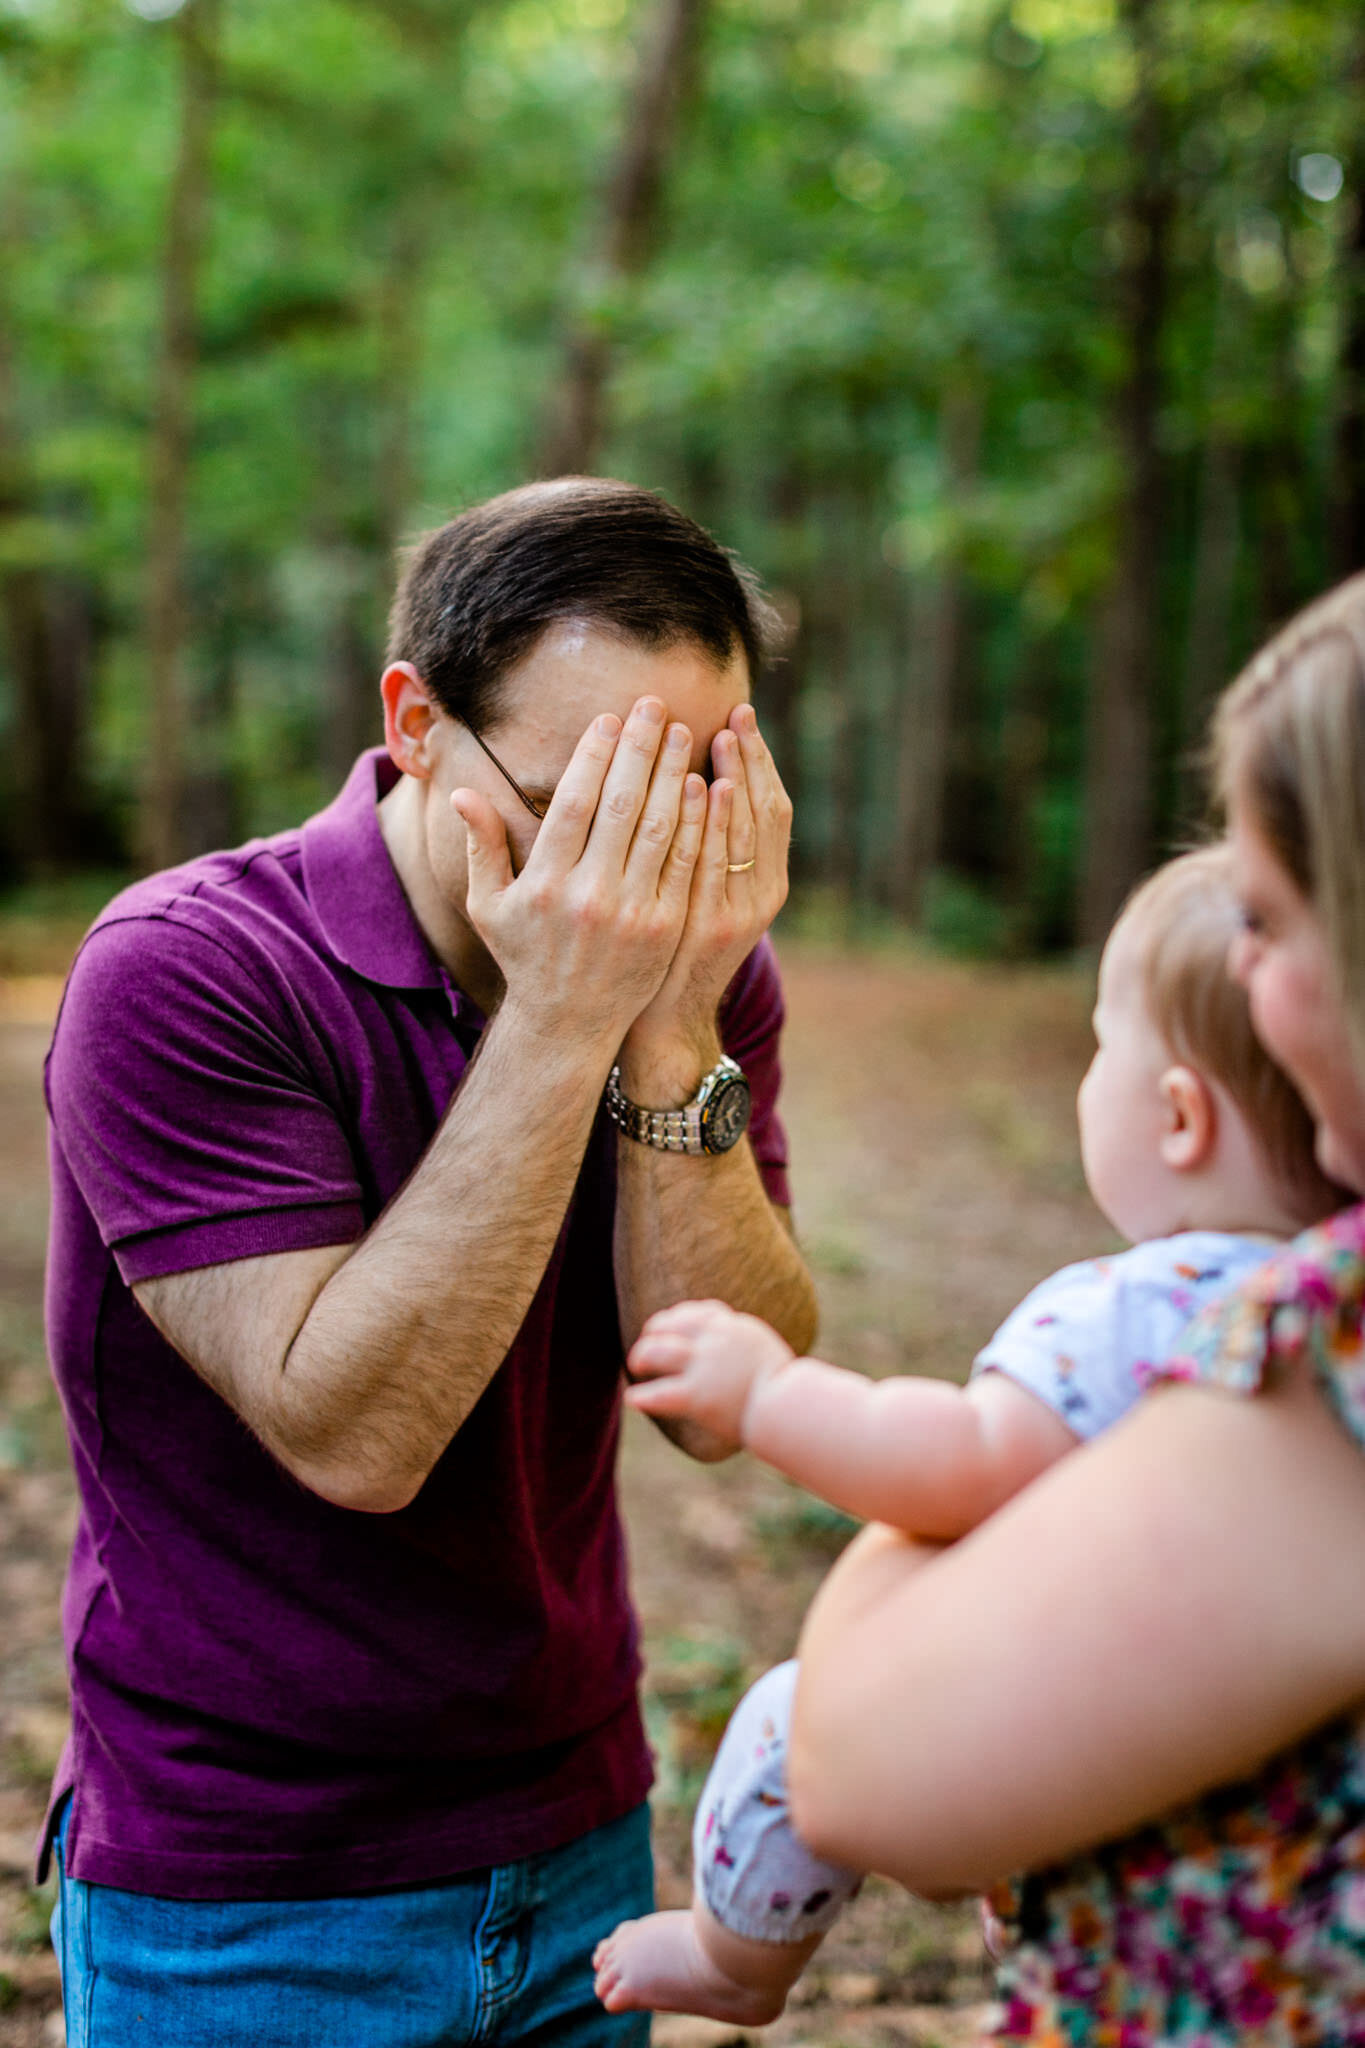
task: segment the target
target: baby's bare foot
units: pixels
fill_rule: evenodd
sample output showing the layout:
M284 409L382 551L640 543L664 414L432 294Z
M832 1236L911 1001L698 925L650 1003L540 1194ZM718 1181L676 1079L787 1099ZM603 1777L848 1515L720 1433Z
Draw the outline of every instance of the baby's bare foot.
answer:
M606 2009L613 2013L631 2010L681 2012L746 2026L761 2026L777 2018L784 2007L786 1985L779 1988L761 1982L774 1962L768 1944L753 1943L757 1964L766 1965L757 1984L747 1985L724 1973L705 1953L691 1911L669 1911L622 1923L594 1950L595 1992Z

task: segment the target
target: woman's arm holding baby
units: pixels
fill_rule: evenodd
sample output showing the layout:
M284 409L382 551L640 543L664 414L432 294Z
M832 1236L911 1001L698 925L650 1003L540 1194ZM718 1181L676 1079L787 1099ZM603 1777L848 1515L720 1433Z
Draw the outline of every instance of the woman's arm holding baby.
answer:
M998 1371L982 1373L965 1388L940 1380L902 1376L878 1381L794 1354L769 1326L717 1303L685 1303L652 1317L630 1355L630 1404L656 1417L686 1417L735 1440L813 1493L861 1519L881 1521L928 1539L948 1541L968 1531L1077 1443L1075 1435L1046 1404Z
M839 1561L817 1598L804 1629L789 1768L796 1826L820 1855L881 1872L931 1896L979 1888L1013 1870L1040 1867L1092 1843L1112 1838L1213 1786L1238 1780L1294 1740L1365 1697L1365 1612L1359 1591L1365 1532L1361 1455L1304 1374L1250 1399L1183 1385L1162 1390L960 1542L932 1557L887 1529L866 1531Z

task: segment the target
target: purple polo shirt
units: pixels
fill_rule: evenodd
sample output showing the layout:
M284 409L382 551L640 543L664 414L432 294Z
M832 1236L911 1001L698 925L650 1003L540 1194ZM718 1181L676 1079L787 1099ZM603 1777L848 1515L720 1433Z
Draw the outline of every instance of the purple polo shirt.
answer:
M74 1724L53 1797L74 1789L68 1861L77 1878L181 1899L304 1897L413 1885L554 1848L638 1804L651 1775L634 1692L639 1660L613 1483L622 1360L611 1260L615 1133L599 1116L558 1242L513 1348L411 1506L384 1517L334 1507L296 1483L154 1329L129 1291L135 1280L251 1256L356 1240L405 1183L459 1084L484 1021L429 951L389 859L374 808L397 774L380 750L362 755L337 801L299 829L150 878L116 898L86 937L69 980L47 1067L53 1205L47 1293L49 1347L69 1429L82 1508L63 1602ZM785 1141L776 1114L781 987L766 943L736 977L721 1013L724 1042L754 1083L753 1145L771 1198L785 1203Z

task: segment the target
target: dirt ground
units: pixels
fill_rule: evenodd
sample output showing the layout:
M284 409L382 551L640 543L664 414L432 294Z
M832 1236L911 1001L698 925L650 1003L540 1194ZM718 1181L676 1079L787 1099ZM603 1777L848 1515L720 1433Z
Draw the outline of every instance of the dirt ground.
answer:
M984 967L887 952L850 952L780 943L788 994L786 1114L792 1141L797 1224L820 1283L823 1355L877 1375L903 1370L959 1374L1004 1313L1047 1270L1113 1242L1085 1194L1076 1155L1073 1092L1088 1055L1089 982L1078 973ZM65 1681L57 1631L60 1582L75 1512L62 1432L44 1361L40 1311L47 1189L39 1073L59 985L51 958L8 958L1 955L0 1004L0 1693L0 2041L12 2048L55 2048L63 2039L56 1973L45 1938L51 1897L29 1889L31 1843L65 1724ZM705 1470L688 1464L639 1418L629 1418L623 1492L647 1651L646 1708L660 1766L656 1808L661 1900L686 1898L688 1809L738 1690L792 1648L808 1597L849 1534L849 1525L748 1460ZM873 1880L827 1943L784 2019L763 2037L782 2048L954 2048L973 2039L988 1986L972 1911L931 1908ZM694 2048L744 2037L704 2023L659 2019L655 2048Z

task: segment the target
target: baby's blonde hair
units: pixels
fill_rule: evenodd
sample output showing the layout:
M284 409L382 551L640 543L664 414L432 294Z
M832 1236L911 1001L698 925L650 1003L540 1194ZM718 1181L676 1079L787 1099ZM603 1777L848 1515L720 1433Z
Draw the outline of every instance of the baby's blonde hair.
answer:
M1229 846L1220 842L1177 856L1139 886L1121 914L1135 941L1147 1011L1173 1058L1222 1086L1241 1113L1271 1175L1291 1209L1314 1221L1343 1200L1316 1165L1313 1123L1299 1095L1254 1034L1246 993L1228 972L1229 951L1241 925Z
M1301 612L1258 654L1221 698L1214 719L1213 744L1217 788L1225 804L1234 796L1247 803L1270 848L1321 919L1358 1066L1365 1073L1365 573L1353 577Z

